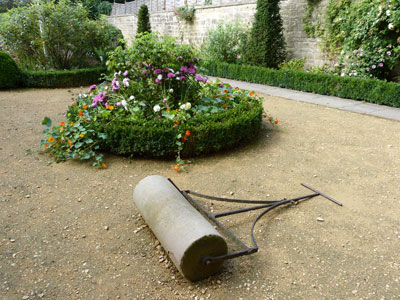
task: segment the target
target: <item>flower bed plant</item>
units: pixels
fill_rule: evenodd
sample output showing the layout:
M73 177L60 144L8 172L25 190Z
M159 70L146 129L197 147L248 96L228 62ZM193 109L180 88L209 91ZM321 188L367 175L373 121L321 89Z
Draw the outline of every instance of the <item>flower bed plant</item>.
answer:
M87 160L93 159L93 165L106 167L103 161L103 156L99 151L103 150L123 155L134 156L169 157L176 155L177 163L175 170L183 170L183 162L180 156L192 156L226 149L255 137L259 131L263 115L262 100L253 93L232 87L219 81L212 83L197 73L198 60L190 47L176 45L171 38L161 37L154 34L145 34L134 41L132 48L125 50L119 48L110 56L108 80L99 85L92 85L87 93L79 95L78 99L68 109L65 122L44 131L46 138L42 140L41 144L45 151L53 155L58 162L71 158ZM51 127L51 120L46 117L42 124Z

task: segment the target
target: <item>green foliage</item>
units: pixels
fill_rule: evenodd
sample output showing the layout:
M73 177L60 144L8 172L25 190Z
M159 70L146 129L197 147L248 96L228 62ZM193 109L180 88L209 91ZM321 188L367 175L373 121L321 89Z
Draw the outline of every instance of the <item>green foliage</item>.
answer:
M306 61L306 59L305 57L300 59L294 60L289 60L278 65L279 69L284 70L301 71L304 69L304 65Z
M197 73L198 58L194 57L193 49L188 46L177 45L172 38L151 34L141 34L134 42L132 48L124 50L120 47L110 55L108 81L98 85L92 85L87 94L80 95L75 103L68 109L66 122L45 131L45 137L42 141L41 145L59 161L71 158L92 159L95 165L103 165L102 157L97 156L98 151L103 150L124 155L166 157L177 155L177 165L174 169L178 171L183 169L182 155L191 156L225 149L252 138L256 135L260 127L263 110L260 98L252 93L234 88L219 81L212 83ZM45 119L43 124L49 124L49 120Z
M99 49L108 49L116 46L115 41L122 36L120 32L114 29L105 20L93 21L88 19L88 11L80 5L74 5L68 0L62 0L57 2L49 1L42 1L38 4L29 5L23 8L14 8L3 15L0 27L1 41L7 51L15 54L18 58L20 64L35 69L68 69L89 66L94 58L94 50ZM115 36L111 41L108 32L112 32Z
M15 62L11 57L9 54L0 51L0 89L13 88L18 86L20 79L20 72Z
M340 66L339 74L344 75L360 77L374 77L384 79L390 79L391 70L400 63L400 1L364 0L355 1L345 0L331 0L328 4L326 11L326 23L322 37L326 48L334 54L338 55Z
M100 15L104 15L109 16L111 14L112 8L112 4L110 2L106 1L101 1L97 6L97 11Z
M304 24L303 29L307 35L307 36L311 37L315 37L316 31L316 24L313 23L313 13L316 7L321 1L322 0L307 0L307 3L305 11L305 15L303 19Z
M189 23L192 22L195 16L195 10L194 6L190 7L186 4L186 5L179 7L178 7L174 9L174 13L177 17L179 20L189 22Z
M249 33L249 30L239 23L226 23L220 22L215 29L207 31L207 39L204 45L203 55L206 59L229 63L240 63L243 59L243 55L247 45Z
M141 33L151 33L150 17L147 5L143 4L140 8L138 14L137 34L137 36Z
M105 72L105 69L101 67L96 68L61 71L22 71L22 85L25 87L34 88L56 88L75 87L84 86L99 82L101 74Z
M203 62L203 67L207 75L234 79L280 87L325 95L329 95L359 100L396 107L400 107L400 84L374 79L336 76L329 74L320 74L303 72L299 72L288 70L277 70L260 67L235 65L223 63L207 62Z
M246 50L245 57L246 62L252 65L265 66L263 67L277 68L279 64L285 60L286 56L285 42L283 34L283 26L280 14L279 4L280 0L257 0L257 9L251 32L249 43Z

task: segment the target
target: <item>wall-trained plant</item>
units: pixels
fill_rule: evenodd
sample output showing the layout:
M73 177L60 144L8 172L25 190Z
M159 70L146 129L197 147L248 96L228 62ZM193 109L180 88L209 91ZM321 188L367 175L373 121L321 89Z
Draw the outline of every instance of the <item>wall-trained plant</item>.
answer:
M178 171L183 169L183 161L181 157L198 155L230 148L242 142L254 139L259 131L263 115L263 109L260 98L252 92L244 91L218 81L212 83L198 73L199 60L194 54L194 50L188 46L176 44L172 38L153 34L141 34L133 43L132 47L127 49L118 48L111 54L108 64L108 80L98 85L92 85L86 94L81 94L74 104L70 106L66 115L67 119L57 126L51 127L51 121L46 117L42 124L49 126L41 143L44 150L54 156L57 161L73 158L85 160L93 159L93 165L106 167L103 161L102 151L131 156L166 157L177 156L177 165L173 168Z

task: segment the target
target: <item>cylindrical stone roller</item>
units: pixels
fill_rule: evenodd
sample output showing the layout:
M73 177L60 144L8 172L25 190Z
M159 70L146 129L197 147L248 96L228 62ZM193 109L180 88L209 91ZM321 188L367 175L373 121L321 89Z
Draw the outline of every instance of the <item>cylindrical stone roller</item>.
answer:
M169 180L162 176L154 175L145 178L138 183L133 192L133 199L140 213L163 247L173 262L184 276L193 281L199 280L207 277L217 272L221 266L223 262L213 263L207 265L203 263L202 258L207 256L212 257L223 255L227 253L227 246L226 242L223 238L216 230L185 198Z

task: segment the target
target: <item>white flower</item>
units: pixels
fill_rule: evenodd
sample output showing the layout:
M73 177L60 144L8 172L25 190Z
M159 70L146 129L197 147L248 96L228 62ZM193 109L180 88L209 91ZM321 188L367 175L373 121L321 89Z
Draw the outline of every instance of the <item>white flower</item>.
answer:
M127 109L127 106L128 104L125 99L121 101L122 106L126 109Z
M168 91L171 93L173 93L174 90L172 88Z
M129 100L134 100L135 98L132 94L129 98Z
M127 87L129 86L129 78L124 78L123 80L123 84Z
M154 112L159 112L161 108L159 105L155 105L153 108Z
M158 81L159 80L162 80L163 76L161 74L157 76Z
M189 110L191 107L191 102L190 104L189 102L185 104L185 110Z
M83 94L83 97L86 98L87 98L87 94Z
M389 16L391 15L391 11L390 10L386 10L386 15Z
M184 109L186 109L186 105L184 104L183 103L180 107L180 109L186 110Z
M389 31L390 30L393 30L394 28L394 26L391 22L388 26Z
M105 90L108 90L108 86L105 86Z

